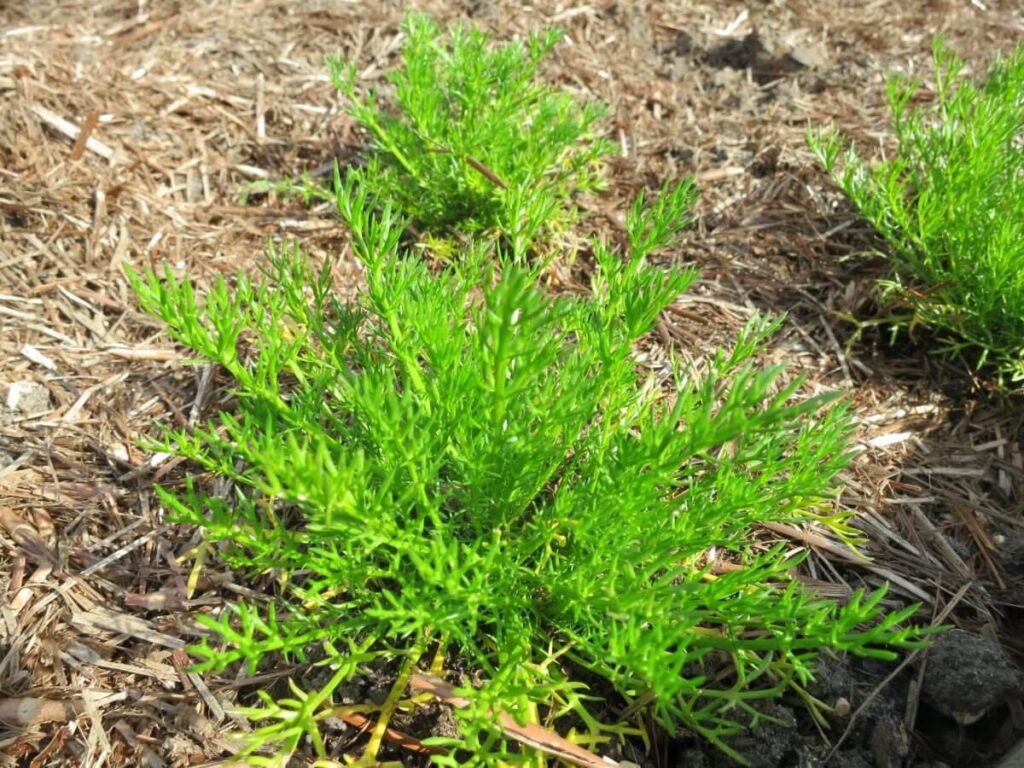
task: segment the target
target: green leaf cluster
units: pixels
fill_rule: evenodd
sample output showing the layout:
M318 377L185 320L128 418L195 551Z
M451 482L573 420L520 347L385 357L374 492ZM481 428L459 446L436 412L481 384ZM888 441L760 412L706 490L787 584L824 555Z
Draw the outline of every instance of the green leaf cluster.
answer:
M332 81L347 99L349 113L371 137L365 167L348 170L378 199L388 199L419 231L436 236L490 236L503 240L512 251L523 255L541 239L549 241L566 232L576 216L572 195L601 187L600 161L615 149L596 133L608 109L598 102L579 103L569 92L543 83L537 77L538 68L563 35L555 29L495 46L484 31L460 25L446 33L430 17L410 13L404 21L401 65L390 73L382 93L361 90L355 65L337 57L328 60ZM307 196L330 195L330 191L307 182L300 191Z
M964 62L939 40L934 44L935 92L933 101L919 104L920 83L896 76L888 81L888 95L898 147L893 155L871 165L833 131L811 136L811 144L824 166L862 214L877 230L888 244L892 271L883 285L883 298L912 308L910 323L922 322L942 333L947 349L972 349L981 365L991 363L998 375L1020 384L1024 378L1024 47L996 60L981 84L959 79Z
M249 576L274 574L280 590L266 610L245 602L205 622L215 634L196 651L211 670L245 662L252 671L279 657L302 659L321 648L332 677L318 691L265 702L248 713L269 723L251 735L246 755L270 745L287 755L306 739L321 751L318 723L335 710L335 688L371 663L400 662L406 676L431 651L474 672L484 683L465 692L472 705L457 712L463 733L440 763L494 764L525 759L493 726L496 710L527 720L572 715L599 735L616 724L597 722L583 678L602 679L627 702L648 703L655 719L671 731L686 726L723 746L759 700L805 684L823 648L891 659L890 646L914 646L915 631L899 628L915 608L882 615L882 590L839 603L809 593L791 573L802 558L750 536L759 523L817 521L842 529L842 519L829 512L836 476L849 463L850 418L833 396L799 397L800 382L783 383L781 369L756 363L779 321L754 318L731 350L718 352L700 372L671 359L661 371L640 368L633 348L696 275L690 269L651 267L646 257L669 244L687 220L694 193L689 182L665 188L653 206L639 198L627 217L629 250L620 254L601 242L592 243L596 264L590 294L552 297L541 290L543 265L478 241L438 272L401 246L406 221L385 201L375 201L358 179L337 178L336 202L366 276L359 299L343 303L332 290L329 265L316 271L297 250L275 250L263 278L217 282L199 305L191 284L167 272L130 275L144 308L167 323L174 338L225 369L236 382L234 409L195 431L168 431L162 446L233 482L232 496L161 492L178 520L202 527L225 561Z

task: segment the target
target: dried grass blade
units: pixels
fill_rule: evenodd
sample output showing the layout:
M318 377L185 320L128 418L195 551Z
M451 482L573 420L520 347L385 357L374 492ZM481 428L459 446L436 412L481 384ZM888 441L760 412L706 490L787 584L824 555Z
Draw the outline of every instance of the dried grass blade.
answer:
M554 732L532 723L521 725L509 714L502 712L498 714L501 727L505 734L516 741L583 768L607 768L618 764L613 761L602 758L562 737ZM454 688L446 682L433 676L417 674L410 679L410 686L416 690L430 693L456 708L465 708L470 704L467 699L454 693Z

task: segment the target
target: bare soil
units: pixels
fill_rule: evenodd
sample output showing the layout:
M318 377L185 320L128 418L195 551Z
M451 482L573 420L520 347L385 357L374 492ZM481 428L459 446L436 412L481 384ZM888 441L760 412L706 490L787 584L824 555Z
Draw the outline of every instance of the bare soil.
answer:
M140 450L138 442L162 423L181 425L214 415L225 390L210 370L189 366L158 325L138 312L121 267L165 264L200 282L259 266L268 238L296 238L312 255L336 257L338 285L354 284L355 267L345 255L345 233L329 213L270 196L241 200L249 181L288 177L358 152L363 138L343 112L322 61L330 53L357 59L364 80L374 82L394 63L402 10L399 3L255 0L181 2L0 0L0 602L0 766L216 765L232 753L233 704L301 669L254 681L193 674L184 647L197 638L193 617L241 596L259 596L262 584L242 583L216 562L196 567L197 532L167 523L152 487L181 478L181 463ZM897 4L878 0L536 3L465 1L415 3L445 20L469 19L503 38L552 24L567 30L545 77L615 108L609 134L622 145L607 196L586 202L602 228L614 230L633 191L694 174L702 191L697 225L671 257L700 267L702 280L663 320L656 340L695 360L728 343L754 310L788 313L771 355L808 377L808 391L844 390L854 405L863 451L846 477L841 505L854 511L870 560L844 560L822 539L797 531L771 533L812 550L805 579L838 595L890 581L892 606L921 601L923 622L941 617L963 630L952 650L915 654L902 668L842 658L826 662L811 693L834 710L827 730L816 725L798 700L772 704L773 717L734 744L755 766L992 766L1024 733L1018 666L1024 656L1024 408L995 392L965 364L932 356L925 333L896 340L853 321L875 317L873 284L882 264L861 254L879 246L818 169L804 139L808 128L832 122L866 148L888 146L885 73L914 73L929 83L931 40L941 33L978 68L1024 35L1024 8L1015 0L935 0ZM658 734L649 753L632 745L620 758L657 766L722 766L730 761L690 736ZM328 741L338 760L359 734L352 724L334 723ZM408 722L414 737L453 727L440 705L431 723ZM415 764L426 757L399 743L391 756Z

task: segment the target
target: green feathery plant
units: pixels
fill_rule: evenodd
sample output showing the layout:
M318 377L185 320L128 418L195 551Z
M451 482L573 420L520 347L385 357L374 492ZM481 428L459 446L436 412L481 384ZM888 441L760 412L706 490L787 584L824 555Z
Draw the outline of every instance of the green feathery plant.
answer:
M811 145L822 163L860 212L888 243L892 274L883 284L883 300L909 306L913 314L899 325L923 323L944 333L947 349L973 349L981 366L991 362L999 375L1024 383L1024 48L1018 48L1010 57L997 59L983 83L957 82L964 63L938 39L933 47L936 84L935 101L921 106L912 105L920 86L916 80L894 77L887 84L898 148L894 155L870 166L832 130L811 136Z
M613 152L613 146L594 132L608 111L601 103L580 104L571 94L537 81L537 69L563 35L556 29L494 47L485 32L459 25L447 34L429 17L410 13L403 23L402 66L389 73L387 95L394 106L384 106L376 92L361 93L355 65L336 57L327 59L333 82L347 99L349 113L371 137L365 167L346 171L378 199L390 201L423 234L433 236L434 251L441 254L458 246L450 242L450 235L492 236L504 240L511 251L524 255L539 239L549 240L565 232L576 214L571 195L601 187L600 160ZM309 180L289 188L307 199L331 199L334 191Z
M650 267L645 260L686 225L694 191L688 182L665 188L653 207L640 196L627 215L628 253L594 242L596 266L590 295L549 297L540 288L543 264L475 241L460 258L435 271L401 246L406 220L352 178L336 175L336 203L365 272L365 287L355 301L343 304L332 290L329 265L314 271L298 251L273 251L265 278L216 282L201 305L191 284L170 273L129 274L145 310L166 321L174 338L227 371L236 383L234 409L196 430L168 431L159 445L234 483L230 497L211 496L190 484L183 494L159 493L180 522L201 526L225 562L253 578L273 574L279 590L265 609L246 601L202 620L212 637L194 650L209 671L244 663L253 671L276 659L318 659L328 679L316 689L280 699L262 691L262 705L245 711L263 726L249 734L243 757L280 766L302 744L324 756L319 724L329 716L356 709L379 719L359 764L374 765L389 716L404 698L409 675L444 663L471 672L477 684L459 689L470 705L456 711L462 737L428 740L447 748L438 765L538 762L495 727L496 712L556 727L570 715L580 741L594 747L637 727L598 719L602 709L581 680L602 678L633 712L642 709L672 733L687 726L731 753L726 739L758 713L756 702L791 689L801 693L823 648L892 659L892 647L914 647L921 633L900 627L916 607L882 614L883 589L838 603L807 591L791 574L802 558L783 545L767 546L750 535L759 523L816 521L845 532L843 518L830 512L836 476L848 463L851 420L833 396L798 397L799 381L783 385L779 366L762 369L755 360L780 323L757 318L699 374L674 360L660 374L638 368L633 346L695 277L691 269ZM338 687L372 668L397 670L395 688L383 706L338 704Z

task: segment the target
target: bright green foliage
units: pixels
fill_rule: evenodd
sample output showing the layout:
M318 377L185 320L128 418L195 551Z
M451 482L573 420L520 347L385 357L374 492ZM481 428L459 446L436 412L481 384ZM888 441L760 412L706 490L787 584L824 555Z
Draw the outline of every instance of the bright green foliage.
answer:
M429 17L410 14L403 25L402 66L388 75L395 107L384 106L375 92L360 95L355 66L336 58L328 59L332 80L348 99L350 113L372 138L365 169L349 171L379 199L388 200L418 227L436 234L488 232L507 241L514 252L523 254L540 236L553 236L573 220L572 194L600 186L599 160L612 153L612 146L594 133L607 108L597 103L580 104L568 93L537 81L538 66L562 36L555 30L493 47L483 31L459 26L446 35ZM307 185L307 194L318 190Z
M843 521L828 512L837 474L848 462L849 417L831 396L800 398L798 381L782 386L779 367L761 369L754 361L779 323L754 319L730 352L719 352L700 375L674 362L642 382L632 347L694 278L692 270L648 267L647 254L668 244L683 224L694 193L688 183L664 191L653 208L637 202L627 219L631 251L621 255L595 242L597 267L590 295L550 297L539 289L542 266L476 244L438 273L399 246L405 222L350 178L337 186L337 203L365 272L366 286L357 302L345 305L333 295L328 269L313 273L298 252L275 252L265 280L216 284L199 307L190 284L166 274L131 275L144 307L167 323L176 339L227 370L237 382L237 409L193 432L169 432L163 446L234 482L232 497L160 494L182 521L202 526L227 562L244 574L275 574L281 591L266 612L245 604L206 622L222 642L197 648L206 668L299 657L321 647L334 676L321 690L273 700L248 714L269 723L250 737L250 749L273 744L288 754L307 733L318 750L317 723L330 713L335 688L370 663L392 660L426 669L434 649L478 674L484 685L465 691L471 706L458 712L463 738L439 742L458 748L436 762L492 765L529 759L494 730L494 710L536 722L538 707L600 735L625 726L596 723L578 674L599 675L628 702L644 696L656 720L671 730L686 725L723 746L738 717L758 716L752 704L806 681L819 650L830 648L891 659L887 646L914 646L916 632L897 627L915 608L882 616L880 591L841 604L809 594L790 574L799 560L784 547L766 548L750 536L757 523L818 520L841 529Z
M845 150L835 131L812 137L811 144L823 164L865 218L870 221L888 243L892 269L883 289L885 298L908 304L913 311L912 323L922 322L943 332L951 349L970 347L980 355L979 364L993 363L999 374L1024 382L1024 48L996 61L983 83L957 82L963 63L939 41L935 43L936 97L932 105L911 106L920 84L895 77L888 82L888 95L899 146L894 156L870 166L851 148Z

